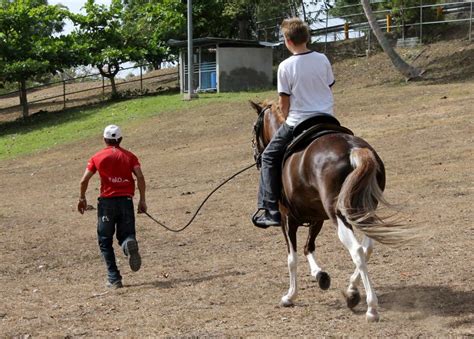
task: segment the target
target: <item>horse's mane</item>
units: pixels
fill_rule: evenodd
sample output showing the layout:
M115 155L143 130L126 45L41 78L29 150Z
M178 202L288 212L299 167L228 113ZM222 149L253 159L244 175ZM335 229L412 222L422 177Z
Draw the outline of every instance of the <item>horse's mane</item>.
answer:
M262 104L262 107L266 107L271 106L271 110L272 112L275 116L278 122L281 123L285 122L286 118L286 117L281 110L279 106L275 101L267 99L265 99Z

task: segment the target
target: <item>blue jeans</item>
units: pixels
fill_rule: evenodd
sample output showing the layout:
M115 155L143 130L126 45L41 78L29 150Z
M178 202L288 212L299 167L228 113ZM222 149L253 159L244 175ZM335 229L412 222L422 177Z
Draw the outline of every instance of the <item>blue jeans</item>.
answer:
M110 198L98 198L98 219L97 230L99 247L107 268L108 274L108 279L111 284L121 280L122 278L116 264L114 250L112 245L114 233L116 232L116 237L120 246L126 241L130 239L135 239L135 219L133 201L131 197L114 197Z
M283 157L287 146L293 138L293 127L283 123L274 135L262 154L262 164L260 174L258 197L258 207L272 211L277 211L279 208L279 201L281 197L281 172Z

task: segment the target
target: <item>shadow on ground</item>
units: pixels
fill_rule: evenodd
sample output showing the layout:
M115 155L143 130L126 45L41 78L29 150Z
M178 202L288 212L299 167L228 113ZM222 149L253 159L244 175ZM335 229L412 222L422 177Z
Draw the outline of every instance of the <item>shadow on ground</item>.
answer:
M150 288L162 288L167 289L176 287L178 285L192 285L207 281L209 281L220 278L232 276L245 275L245 272L233 271L231 272L227 272L219 274L215 274L206 276L192 277L183 279L157 280L149 282L134 284L126 285L129 287L141 287L146 286Z
M386 287L379 292L379 301L382 306L390 310L409 312L421 312L425 317L434 316L444 316L444 317L469 315L474 313L474 291L464 291L456 290L448 286L426 286L414 285L410 286Z

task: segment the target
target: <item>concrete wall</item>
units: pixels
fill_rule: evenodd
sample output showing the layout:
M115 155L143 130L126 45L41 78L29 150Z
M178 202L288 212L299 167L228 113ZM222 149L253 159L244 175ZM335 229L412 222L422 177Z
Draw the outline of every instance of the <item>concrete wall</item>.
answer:
M231 47L219 47L217 50L218 91L222 92L231 91L237 91L255 89L272 88L272 48L263 48L241 47L237 48Z

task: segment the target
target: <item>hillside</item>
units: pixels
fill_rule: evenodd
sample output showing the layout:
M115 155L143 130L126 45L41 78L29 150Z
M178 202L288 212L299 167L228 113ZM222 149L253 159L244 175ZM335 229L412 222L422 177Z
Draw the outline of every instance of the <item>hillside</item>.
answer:
M412 65L423 69L426 71L422 79L418 81L423 85L428 84L459 82L470 81L474 79L474 43L470 43L466 40L449 40L412 48L397 49L398 52L405 61ZM403 76L397 72L386 55L382 51L368 57L348 57L349 53L343 58L337 58L334 64L334 71L340 81L344 81L344 86L354 86L361 88L384 84L391 84L404 82Z
M474 45L465 40L449 40L407 49L397 49L402 58L409 63L426 70L421 82L425 84L465 81L474 78ZM361 46L353 47L354 42L348 41L342 41L330 46L328 55L333 62L334 69L338 81L344 81L348 85L355 86L360 88L387 83L395 83L404 81L402 76L396 71L385 54L379 51L368 57L357 57L353 55L361 55ZM170 89L176 92L177 86L177 69L165 69L146 73L142 84L137 77L132 78L135 82L125 83L123 79L116 80L118 88L125 97L130 97L139 94L141 85L146 94L160 93ZM110 95L110 88L101 89L102 81L90 81L81 83L66 84L66 107L71 108L94 104L104 100L104 95ZM57 111L63 109L63 86L60 84L33 91L28 94L29 100L36 103L31 104L31 111ZM20 106L10 107L18 104L18 97L14 96L0 98L0 122L11 121L21 116ZM42 101L46 98L55 96L55 98ZM169 80L165 79L169 76Z
M38 112L57 112L66 109L90 106L106 101L111 96L111 89L109 81L104 82L90 78L83 79L79 78L77 82L66 82L64 88L62 83L55 83L48 86L41 87L28 91L28 97L31 116ZM145 73L140 82L140 76L128 76L126 79L117 77L116 82L117 89L124 98L136 97L139 95L156 95L164 92L179 91L177 84L178 72L176 68L169 68L165 69L149 71ZM7 96L0 96L0 123L2 122L15 120L21 116L21 108L17 94ZM66 94L64 104L64 90Z

